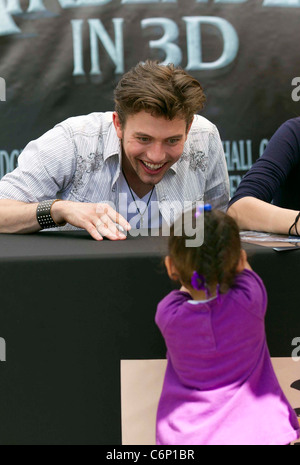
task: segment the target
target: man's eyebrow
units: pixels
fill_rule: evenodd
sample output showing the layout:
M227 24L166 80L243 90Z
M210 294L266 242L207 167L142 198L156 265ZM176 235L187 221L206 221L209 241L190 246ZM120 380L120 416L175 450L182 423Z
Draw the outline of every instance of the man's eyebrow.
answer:
M181 138L185 135L181 134L177 134L175 135L169 136L168 139L175 138Z
M139 132L135 132L136 137L137 136L140 136L152 138L152 136L145 133ZM175 134L177 135L172 135L166 138L167 139L178 138L182 138L183 136L183 134Z
M135 135L142 136L151 137L151 136L145 133L139 132L135 132Z

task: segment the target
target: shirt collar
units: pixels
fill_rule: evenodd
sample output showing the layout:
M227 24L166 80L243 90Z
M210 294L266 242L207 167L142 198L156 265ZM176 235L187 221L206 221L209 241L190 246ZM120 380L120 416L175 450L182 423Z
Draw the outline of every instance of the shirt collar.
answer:
M178 163L180 159L178 161L173 164L170 168L170 170L174 172L175 174L177 173L177 169Z

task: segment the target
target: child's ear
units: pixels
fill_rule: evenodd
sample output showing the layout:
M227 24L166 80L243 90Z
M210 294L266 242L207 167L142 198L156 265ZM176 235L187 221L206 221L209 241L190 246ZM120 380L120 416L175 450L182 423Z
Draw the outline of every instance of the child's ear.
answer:
M179 280L179 274L175 266L171 257L170 256L166 256L165 259L165 264L167 271L169 278L176 281Z

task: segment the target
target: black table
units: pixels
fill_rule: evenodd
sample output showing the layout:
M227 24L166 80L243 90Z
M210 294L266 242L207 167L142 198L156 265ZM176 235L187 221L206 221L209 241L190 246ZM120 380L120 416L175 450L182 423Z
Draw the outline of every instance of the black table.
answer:
M166 275L162 262L166 249L166 238L152 237L130 237L124 242L96 242L84 231L68 232L43 232L32 235L0 235L0 267L1 287L0 336L6 341L6 362L0 364L0 444L121 444L120 391L120 359L165 359L165 345L154 322L156 304L175 286ZM300 250L278 253L264 247L245 245L251 264L264 280L269 294L269 305L266 327L271 355L275 357L290 357L292 351L291 340L300 335L300 322L298 306L298 285L300 273Z

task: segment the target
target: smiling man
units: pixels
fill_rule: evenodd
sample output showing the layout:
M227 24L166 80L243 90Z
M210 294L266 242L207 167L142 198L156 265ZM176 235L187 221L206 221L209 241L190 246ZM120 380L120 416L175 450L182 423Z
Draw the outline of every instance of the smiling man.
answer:
M203 108L205 98L200 83L183 70L172 65L165 66L154 62L149 61L139 64L122 77L115 90L115 112L96 113L71 118L59 124L38 139L29 143L19 157L17 168L0 180L0 233L28 233L47 228L61 227L69 229L78 228L87 230L95 240L101 240L106 237L112 240L125 239L127 230L146 227L157 228L165 222L170 224L186 205L201 201L211 203L213 208L226 210L229 199L229 186L227 169L221 141L216 127L206 119L196 114Z

